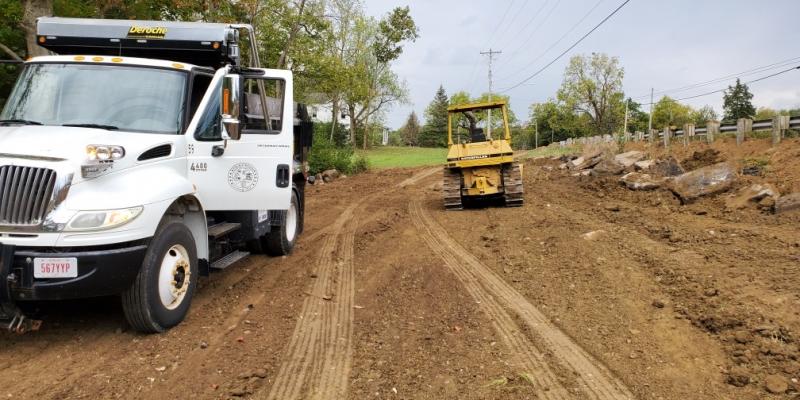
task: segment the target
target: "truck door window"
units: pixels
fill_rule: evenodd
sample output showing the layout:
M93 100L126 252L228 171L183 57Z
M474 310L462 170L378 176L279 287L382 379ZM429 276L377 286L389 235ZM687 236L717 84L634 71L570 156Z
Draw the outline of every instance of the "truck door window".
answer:
M243 98L244 114L242 132L244 134L279 134L282 129L283 120L282 122L284 95L283 91L284 85L284 80L271 79L244 78L243 85ZM263 105L264 101L266 101L267 106L265 111Z
M212 80L212 76L202 73L195 73L192 79L191 95L190 101L189 120L193 117L199 106Z
M221 82L211 91L211 96L206 107L202 112L203 113L197 125L195 132L195 138L200 141L213 141L222 140L220 102Z

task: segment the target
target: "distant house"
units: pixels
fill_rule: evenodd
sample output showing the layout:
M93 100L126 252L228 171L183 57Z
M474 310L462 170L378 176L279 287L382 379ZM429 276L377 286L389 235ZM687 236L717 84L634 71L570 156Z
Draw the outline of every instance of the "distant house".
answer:
M324 123L328 123L332 122L332 104L324 95L318 94L313 94L308 96L307 101L307 107L309 114L314 122ZM344 127L349 127L350 122L345 109L341 109L338 116L337 124Z

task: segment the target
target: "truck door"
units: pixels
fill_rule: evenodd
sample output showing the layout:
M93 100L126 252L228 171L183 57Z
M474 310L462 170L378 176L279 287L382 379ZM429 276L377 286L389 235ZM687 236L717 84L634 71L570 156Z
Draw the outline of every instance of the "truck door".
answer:
M258 69L256 73L242 74L242 112L241 139L223 141L220 111L221 81L228 68L223 68L216 73L187 130L187 143L188 173L206 210L288 210L291 197L291 173L293 146L293 89L291 73L282 70ZM266 105L266 118L263 110Z

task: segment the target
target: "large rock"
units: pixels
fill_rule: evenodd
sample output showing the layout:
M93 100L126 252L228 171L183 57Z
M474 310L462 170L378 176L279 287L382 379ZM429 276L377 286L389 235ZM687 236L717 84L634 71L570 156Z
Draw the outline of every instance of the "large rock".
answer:
M775 213L781 213L789 211L796 210L800 209L800 192L782 196L778 198L775 202Z
M582 169L593 168L606 158L601 154L592 158L587 158L586 160L581 167Z
M669 177L674 176L678 176L685 173L685 171L674 157L670 156L668 158L656 161L654 165L651 167L651 171L656 175Z
M635 190L653 190L659 188L663 184L664 180L655 178L648 174L639 173L635 172L631 172L621 177L620 182L624 184L628 189Z
M739 191L737 194L726 199L726 207L730 209L741 209L745 208L749 205L759 203L764 199L768 197L775 198L779 197L779 193L775 187L769 184L754 184Z
M651 159L650 160L646 160L640 161L634 163L634 168L639 171L644 170L648 170L655 164L655 160Z
M567 167L572 170L578 169L584 164L585 160L583 157L577 157L567 163Z
M614 159L625 168L631 167L636 163L643 160L647 157L646 153L639 151L635 151L635 150L615 155Z
M321 174L324 182L328 183L340 177L340 173L338 170L334 169L330 169L330 170L323 171Z
M614 159L607 158L600 161L592 170L592 175L598 176L607 175L619 175L624 171L625 167Z
M684 203L689 202L703 196L720 193L728 190L736 180L736 170L731 164L724 162L695 170L681 175L674 178L670 188Z

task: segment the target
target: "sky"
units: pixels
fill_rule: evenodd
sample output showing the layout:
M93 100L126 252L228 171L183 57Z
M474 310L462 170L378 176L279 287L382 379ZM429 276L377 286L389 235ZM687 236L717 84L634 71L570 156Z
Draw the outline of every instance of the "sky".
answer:
M641 103L649 103L650 88L655 89L657 102L660 92L726 77L730 78L687 90L663 93L678 99L722 89L733 83L739 74L744 82L800 65L800 27L797 23L800 7L799 0L632 0L573 49L526 83L509 91L511 107L520 120L527 120L529 105L554 97L561 83L563 72L571 56L599 52L618 57L624 72L623 84L626 95ZM399 6L409 6L421 36L415 42L405 44L403 55L392 65L409 90L409 104L394 105L386 114L386 124L393 129L401 127L413 109L421 119L440 84L448 94L464 90L474 97L488 91L488 58L479 54L490 49L503 52L494 57L494 92L500 92L522 81L554 59L620 5L622 0L364 0L368 14L379 17ZM800 108L800 70L794 70L750 85L755 107ZM722 92L683 101L695 107L709 105L722 115ZM751 70L771 65L763 70Z

